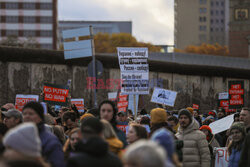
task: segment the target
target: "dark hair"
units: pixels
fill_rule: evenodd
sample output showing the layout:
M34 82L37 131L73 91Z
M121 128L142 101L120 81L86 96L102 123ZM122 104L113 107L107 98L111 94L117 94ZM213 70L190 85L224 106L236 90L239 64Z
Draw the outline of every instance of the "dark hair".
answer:
M3 137L8 130L7 126L3 123L0 123L0 133Z
M225 116L225 109L223 108L219 108L217 113L222 112L224 113Z
M140 124L145 124L150 126L150 118L146 116L143 116L140 121Z
M140 112L140 115L147 115L147 113L146 109L142 109Z
M116 117L117 111L115 105L112 101L108 100L105 100L101 102L98 109L99 113L100 116L100 114L102 105L105 104L110 104L112 106L113 112L113 116L111 120L112 121L109 121L113 127L114 128L116 129L116 123L117 125L116 121Z
M250 109L246 107L243 107L242 110L247 110L250 114Z
M174 116L170 116L168 119L168 121L174 121L177 125L178 123L178 118Z
M82 134L98 135L99 134L103 131L104 128L103 125L98 118L93 117L89 117L85 119L84 119L81 124L81 130Z
M88 110L87 113L89 113L95 116L96 117L100 116L99 115L99 110L96 108L92 108Z
M235 113L234 116L234 121L236 117L240 117L240 114L239 113Z
M144 126L137 124L132 124L129 126L133 127L136 133L136 134L139 139L147 139L148 138L148 134L146 128Z
M43 122L44 120L44 110L42 105L38 102L34 101L31 101L26 104L24 106L22 110L23 112L26 108L30 108L34 110L39 116L42 120Z
M63 122L65 122L69 119L73 122L75 122L77 118L76 114L73 112L65 112L63 115Z

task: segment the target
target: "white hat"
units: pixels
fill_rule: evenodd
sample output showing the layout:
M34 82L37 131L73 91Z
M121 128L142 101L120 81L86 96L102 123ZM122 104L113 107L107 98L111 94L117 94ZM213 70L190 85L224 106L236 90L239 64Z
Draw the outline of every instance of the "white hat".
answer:
M41 157L41 139L40 141L38 130L35 124L33 123L23 123L14 128L9 130L6 134L3 139L3 143L5 147L9 147L25 155L32 157Z

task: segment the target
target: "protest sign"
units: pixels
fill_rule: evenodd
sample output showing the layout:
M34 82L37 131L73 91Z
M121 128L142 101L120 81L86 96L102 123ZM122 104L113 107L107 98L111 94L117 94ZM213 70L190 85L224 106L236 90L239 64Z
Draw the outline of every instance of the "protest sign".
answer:
M47 114L48 112L47 107L47 103L43 102L39 103L42 105L44 110L44 114Z
M228 92L222 92L224 93L219 93L219 95L218 99L221 100L223 99L226 100L230 97L229 96Z
M242 108L244 105L244 81L240 81L241 80L237 81L229 81L228 83L229 99L229 109L233 109Z
M111 101L116 101L117 97L117 92L109 92L108 95L108 99Z
M197 109L199 109L199 105L197 104L193 104L192 108L195 109L199 110Z
M146 48L135 48L117 47L119 63L120 67L122 84L121 87L121 92L124 94L148 94L149 92L149 75L148 56L148 49Z
M15 104L15 108L20 111L22 111L23 106L30 101L37 101L38 103L39 99L39 96L37 95L28 95L18 94L16 95Z
M128 125L117 125L115 126L126 134L126 132Z
M234 120L234 114L232 114L228 116L214 122L210 124L209 125L209 126L212 130L213 134L216 134L229 129L231 126Z
M53 105L59 105L63 106L67 105L67 98L69 91L69 87L67 86L61 85L57 85L45 83L43 88L44 96L44 102L46 102Z
M229 157L229 155L226 147L221 147L223 148L214 148L215 156L215 167L228 167Z
M117 104L118 112L122 111L126 112L127 111L128 103L128 99L127 101L128 95L123 95L120 93L119 92L119 96L118 99L119 97Z
M75 104L75 105L77 108L79 112L84 112L84 99L83 98L80 98L76 99L71 99L71 104Z
M151 102L157 103L159 104L163 104L168 106L172 106L173 108L177 94L177 92L173 91L167 90L160 88L155 87L151 98Z

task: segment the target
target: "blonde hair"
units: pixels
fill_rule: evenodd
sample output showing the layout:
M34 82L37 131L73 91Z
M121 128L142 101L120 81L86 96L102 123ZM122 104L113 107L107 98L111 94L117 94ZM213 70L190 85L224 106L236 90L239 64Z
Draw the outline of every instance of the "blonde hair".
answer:
M107 121L103 119L101 121L102 125L103 123L104 128L103 132L105 140L106 139L113 138L117 138L117 136L111 124Z

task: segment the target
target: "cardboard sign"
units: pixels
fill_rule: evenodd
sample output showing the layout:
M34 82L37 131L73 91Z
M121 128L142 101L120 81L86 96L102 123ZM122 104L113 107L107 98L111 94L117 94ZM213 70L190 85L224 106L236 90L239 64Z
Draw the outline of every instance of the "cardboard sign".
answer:
M132 48L120 47L117 48L120 67L122 84L121 87L121 92L124 94L149 94L149 76L148 55L148 48L136 48L130 47Z
M16 95L15 104L15 108L20 111L22 111L22 109L24 106L24 105L30 101L37 101L38 103L39 99L39 96L37 95L28 95L18 94Z
M233 109L242 108L244 105L244 81L229 81L228 83L229 99L229 109Z
M164 89L155 87L151 98L151 102L158 103L158 104L162 104L170 106L172 106L173 108L177 94L177 92Z
M212 133L215 134L216 134L229 129L231 126L234 120L234 114L232 114L228 116L214 122L210 124L209 123L209 127L212 129Z
M199 109L199 105L195 104L193 104L192 108L195 109L199 110L197 109Z
M222 147L220 148L214 148L215 154L215 167L228 167L229 157L228 150L227 152L227 147Z
M118 112L122 111L126 112L127 111L128 103L128 99L127 101L128 95L122 95L120 92L119 94L118 98L119 97L117 105L118 111Z
M67 105L67 98L69 91L69 87L67 86L59 85L49 84L45 83L43 88L44 94L44 102L46 102L53 105L59 105L63 106Z
M218 99L221 100L223 99L226 100L230 97L229 96L228 92L222 92L224 93L219 93Z
M77 108L79 112L84 112L84 99L82 98L78 98L80 99L71 99L71 104L75 104L75 105Z

